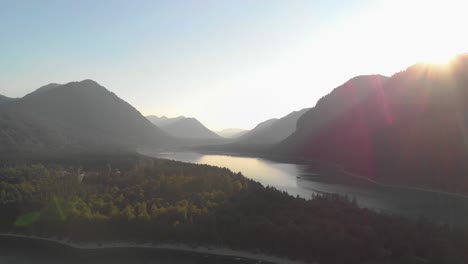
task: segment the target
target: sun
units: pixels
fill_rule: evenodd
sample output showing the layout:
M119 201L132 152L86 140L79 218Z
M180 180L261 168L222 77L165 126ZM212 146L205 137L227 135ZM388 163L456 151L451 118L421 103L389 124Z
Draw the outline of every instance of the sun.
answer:
M426 61L427 62L432 64L447 65L453 60L454 56L454 54L450 53L436 53L429 55Z

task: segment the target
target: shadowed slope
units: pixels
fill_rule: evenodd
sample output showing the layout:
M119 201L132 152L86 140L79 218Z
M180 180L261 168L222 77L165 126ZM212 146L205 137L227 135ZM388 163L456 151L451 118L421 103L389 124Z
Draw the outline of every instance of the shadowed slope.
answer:
M221 137L206 127L200 122L194 118L189 118L181 116L174 118L152 116L145 117L154 124L166 132L170 135L177 138L194 139L221 139Z
M281 153L339 164L348 170L383 182L413 186L426 187L456 192L468 192L467 148L468 92L468 56L462 54L451 65L445 66L429 64L417 64L387 79L381 76L363 76L352 79L323 98L298 121L298 130L278 146L277 150Z
M3 107L0 111L0 129L2 144L1 151L8 149L16 151L24 151L40 149L49 150L75 148L86 148L111 145L132 148L144 145L161 146L170 142L170 137L152 124L130 105L92 80L85 80L80 82L73 82L59 86L53 86L48 89L41 89Z
M7 97L6 96L0 95L0 104L12 101L13 100L15 99Z
M208 139L220 139L220 136L215 133L207 128L195 118L183 118L185 119L178 120L164 127L163 130L167 132L175 137L182 138Z
M279 142L283 140L293 133L296 129L296 125L297 121L308 109L301 109L303 110L293 112L279 119L271 119L263 122L258 125L250 131L239 137L236 143L247 144L274 144Z

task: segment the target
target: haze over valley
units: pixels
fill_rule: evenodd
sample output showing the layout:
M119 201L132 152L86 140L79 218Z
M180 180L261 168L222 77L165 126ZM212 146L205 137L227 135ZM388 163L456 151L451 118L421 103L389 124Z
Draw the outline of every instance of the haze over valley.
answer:
M186 147L266 156L271 155L300 158L337 165L348 171L375 181L461 193L468 189L468 181L459 175L466 173L464 163L463 136L460 132L460 123L465 112L463 103L468 56L459 54L448 65L428 64L416 64L390 77L378 75L360 76L353 78L324 97L314 107L294 112L284 117L266 120L242 135L234 138L224 138L209 129L196 119L183 117L172 118L152 116L145 117L136 109L95 81L87 80L65 84L48 84L16 100L4 98L0 109L3 125L1 129L2 153L23 155L43 151L47 153L83 150L90 147L99 148L114 147L120 149L135 150L141 147L159 149L180 149ZM414 138L408 138L408 128L415 134ZM447 166L447 158L454 164ZM446 116L454 116L451 122Z
M145 1L24 1L1 2L0 15L0 212L0 263L150 263L171 264L196 263L343 264L468 264L468 38L464 32L466 4L461 1L285 1Z

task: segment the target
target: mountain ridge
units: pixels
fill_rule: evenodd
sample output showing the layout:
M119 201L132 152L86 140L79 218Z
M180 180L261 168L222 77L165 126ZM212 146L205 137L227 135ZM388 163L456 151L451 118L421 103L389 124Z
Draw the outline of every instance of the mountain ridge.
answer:
M0 94L0 104L8 102L15 100L14 98L11 98Z
M23 98L31 97L32 96L36 96L43 93L50 91L63 85L64 84L53 83L49 83L49 84L42 86L39 88L30 93L25 95Z
M307 108L300 110L291 112L287 115L280 118L273 118L260 123L253 129L236 139L236 143L245 144L274 144L278 143L286 138L296 130L296 126L297 120L309 109Z
M176 121L186 118L185 116L180 116L172 118L167 118L169 117L163 116L159 117L155 115L150 115L145 117L155 125L161 128L162 127L166 126Z
M84 80L79 82L71 82L66 84L37 91L6 105L0 109L0 122L2 126L0 132L3 136L3 147L0 147L0 152L4 152L6 149L15 150L16 143L20 146L19 151L58 149L76 149L103 146L119 146L134 149L139 146L154 145L165 145L172 140L167 134L152 124L135 108L93 80Z
M173 118L168 118L165 116L160 117L152 115L146 117L147 119L170 135L177 138L190 139L222 139L219 135L209 129L205 126L198 120L196 118L190 117L181 116Z
M299 119L296 132L276 146L273 152L283 155L291 155L336 164L349 171L384 183L427 188L453 192L468 192L468 180L465 176L468 172L468 167L465 161L468 157L465 138L468 127L468 55L464 54L457 57L449 64L445 66L424 63L413 65L389 78L370 76L351 80L333 90L330 94L322 98L316 105Z
M220 136L226 138L237 138L243 135L249 131L250 130L245 129L233 128L229 128L218 131L214 131Z

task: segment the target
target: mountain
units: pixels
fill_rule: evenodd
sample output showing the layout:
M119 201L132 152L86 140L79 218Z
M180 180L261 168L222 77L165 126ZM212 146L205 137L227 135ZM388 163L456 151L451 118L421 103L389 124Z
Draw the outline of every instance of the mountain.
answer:
M297 121L308 109L301 109L303 110L293 112L279 119L271 119L263 122L259 124L253 129L241 136L237 139L236 143L247 144L275 144L285 139L293 133L296 129L296 125Z
M39 95L46 92L54 89L61 86L63 84L51 83L49 84L48 84L39 88L32 92L24 96L25 98Z
M237 138L243 135L249 131L250 130L235 128L229 128L219 131L215 132L220 136L226 138Z
M179 120L185 119L187 117L181 116L173 118L169 118L165 116L160 117L153 115L149 115L151 116L147 116L146 118L155 125L161 128L162 128L170 124Z
M448 66L429 64L417 64L388 78L376 75L356 77L337 88L317 102L316 106L303 115L298 121L296 132L278 145L275 151L284 155L304 157L308 159L337 164L349 171L385 183L428 188L454 192L468 192L468 142L467 138L468 124L468 55L460 55Z
M163 130L170 135L177 138L194 139L220 139L219 135L218 135L204 126L201 122L194 118L189 118L182 116L177 117L173 118L169 118L165 116L160 117L153 115L145 117L152 123Z
M368 76L360 76L353 78L341 86L336 88L329 94L318 101L315 107L306 112L298 121L296 131L289 137L280 144L281 149L289 155L297 155L329 162L341 163L346 162L351 163L351 161L357 162L356 158L360 153L365 154L367 143L367 130L369 125L366 123L373 121L372 125L373 127L375 122L381 123L382 119L373 117L376 113L376 109L363 109L367 104L368 97L377 96L383 84L388 78L380 75L370 75ZM369 168L365 166L360 166L358 173L368 174L368 172L361 170Z
M221 137L212 131L207 128L200 122L194 118L189 118L181 116L174 118L161 117L153 116L147 116L147 119L170 135L177 138L192 139L220 139Z
M0 104L14 100L13 98L5 97L7 96L0 95Z
M162 146L168 144L172 139L164 132L152 124L133 107L97 83L91 80L86 80L79 82L73 82L62 85L51 85L43 87L22 98L0 107L0 153L11 151L23 152L58 151L70 149L79 149L96 148L108 146L118 146L134 149L141 146Z
M232 153L248 155L269 155L272 148L277 151L276 144L277 144L292 134L296 129L297 120L309 109L304 109L299 111L295 111L279 119L276 118L270 119L258 124L255 128L249 131L237 138L227 139L227 141L217 142L217 144L203 145L198 146L193 149L200 151L228 152Z

